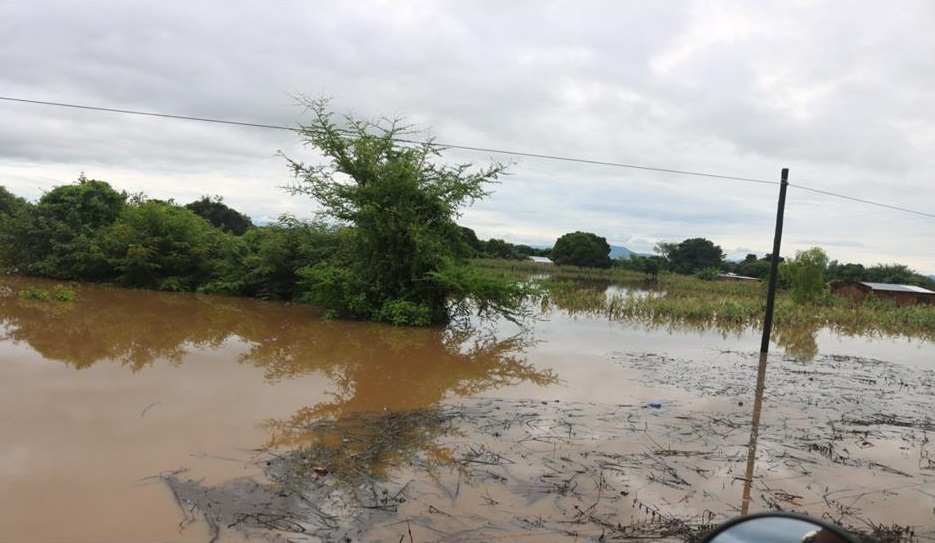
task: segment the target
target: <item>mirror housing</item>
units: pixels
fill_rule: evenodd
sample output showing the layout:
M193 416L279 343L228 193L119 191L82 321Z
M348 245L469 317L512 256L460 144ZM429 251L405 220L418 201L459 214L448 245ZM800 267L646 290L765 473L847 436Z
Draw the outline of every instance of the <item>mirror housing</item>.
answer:
M825 521L798 514L782 512L767 512L754 514L733 519L717 527L702 538L700 543L860 543L856 538L841 528Z

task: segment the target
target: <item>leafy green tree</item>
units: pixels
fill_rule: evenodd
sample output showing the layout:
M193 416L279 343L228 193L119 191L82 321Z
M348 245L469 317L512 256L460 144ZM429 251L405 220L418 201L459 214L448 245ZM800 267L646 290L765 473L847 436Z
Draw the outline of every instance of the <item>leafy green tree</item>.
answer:
M89 180L82 174L75 184L56 187L40 198L31 217L23 223L18 235L23 244L23 250L26 259L25 272L62 279L77 279L94 281L107 280L112 272L102 251L100 240L101 232L115 222L126 205L127 193L117 191L104 181Z
M4 187L0 185L0 273L15 273L20 271L27 258L23 244L24 225L32 220L34 207L24 199L12 194Z
M935 283L931 279L916 272L907 266L898 264L882 264L873 266L867 268L865 273L866 281L900 284L907 284L916 285L929 288L935 288Z
M833 260L828 264L827 277L829 281L838 281L842 280L861 281L867 280L867 272L865 268L862 264L846 263L848 264L840 264L837 260Z
M654 281L658 279L659 274L663 269L666 261L660 256L656 255L652 256L643 256L634 254L629 258L616 260L615 263L623 268L643 273L647 275Z
M29 206L28 202L23 198L10 193L4 186L0 186L0 217L9 217L24 212Z
M818 302L823 300L826 296L826 275L828 264L828 258L825 252L819 247L814 247L805 251L797 251L795 256L792 260L784 262L780 267L780 278L784 286L789 289L794 300L799 303Z
M657 243L656 249L667 261L668 268L675 273L686 274L692 274L706 268L722 268L725 255L719 246L704 238L690 238L677 244L664 242Z
M508 259L512 257L513 251L512 245L504 240L492 238L484 242L484 253L489 257Z
M552 259L556 264L600 268L609 268L612 263L610 256L610 247L605 238L586 232L577 231L572 233L568 233L558 238L552 250Z
M464 249L466 256L473 257L479 256L484 253L485 245L483 241L479 240L474 230L467 227L461 226L462 241L466 247Z
M713 267L705 268L695 272L694 276L700 279L709 281L718 279L721 274L721 270L717 268Z
M248 230L254 227L250 218L236 210L224 204L222 196L216 196L210 199L207 195L201 198L184 206L213 225L218 228L238 236L243 234Z
M322 223L309 223L284 215L276 223L262 227L250 229L241 239L246 246L246 251L239 265L227 279L230 283L229 292L267 299L291 300L302 295L299 271L329 258L338 248L340 229L328 226Z
M431 141L415 144L397 141L413 133L398 120L359 120L346 114L337 122L325 99L304 101L313 120L299 129L305 143L318 149L329 161L322 165L309 165L286 158L297 180L290 191L311 196L321 205L321 215L349 228L341 237L342 247L327 260L303 269L300 274L308 300L326 306L334 316L381 320L402 324L444 323L475 306L482 312L495 312L514 317L520 313L523 289L517 282L497 278L468 264L461 253L463 233L455 221L462 207L488 195L486 187L505 171L505 165L496 164L472 173L470 164L447 166L438 162L442 149Z
M152 200L136 205L128 206L120 218L106 233L103 244L108 263L115 269L117 283L124 286L152 288L174 291L191 291L208 284L222 273L220 267L234 247L229 235L217 229L190 210L170 203Z
M759 259L746 259L736 267L736 273L741 275L763 279L767 279L769 277L771 270L771 261L766 257Z

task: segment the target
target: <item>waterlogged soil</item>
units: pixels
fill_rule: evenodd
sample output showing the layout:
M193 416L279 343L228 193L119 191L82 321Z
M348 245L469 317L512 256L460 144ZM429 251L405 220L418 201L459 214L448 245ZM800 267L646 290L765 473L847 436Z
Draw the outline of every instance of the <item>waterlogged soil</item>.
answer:
M930 402L935 395L935 374L930 371L906 371L881 361L847 357L819 360L821 371L808 372L795 363L776 358L768 370L771 387L761 396L758 434L751 437L751 406L757 404L749 370L756 374L757 356L734 353L728 362L737 370L715 379L702 377L691 362L652 354L620 354L613 362L640 370L640 379L652 381L660 368L663 383L680 374L673 385L705 393L709 401L618 405L553 401L481 399L417 410L347 415L295 428L312 438L306 447L270 455L263 463L268 483L237 479L218 487L197 484L175 472L164 479L183 503L195 505L211 527L229 526L247 536L310 541L600 541L649 538L688 542L719 522L748 510L791 510L822 516L879 540L933 540L932 508L935 503L935 448L929 439L935 428Z
M808 332L809 357L779 348L761 365L758 334L636 327L549 310L526 333L505 324L446 330L411 330L360 323L326 322L310 307L247 300L75 286L78 302L42 302L19 297L25 286L51 287L54 283L0 277L0 539L31 541L578 541L656 538L686 542L712 524L746 511L785 509L823 516L884 541L935 541L935 347L921 341L839 337L823 330Z

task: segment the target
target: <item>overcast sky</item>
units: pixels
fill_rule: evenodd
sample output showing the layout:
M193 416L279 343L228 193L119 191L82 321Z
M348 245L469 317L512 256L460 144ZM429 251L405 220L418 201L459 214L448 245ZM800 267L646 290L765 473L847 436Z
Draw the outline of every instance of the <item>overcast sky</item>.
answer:
M579 2L404 2L56 2L0 1L0 96L292 126L304 120L293 95L331 96L336 110L366 117L401 116L431 131L440 142L779 181L780 169L790 167L790 183L935 214L935 2L763 2ZM73 182L81 172L121 189L184 203L211 194L258 220L288 213L308 218L315 207L307 198L289 196L279 188L292 180L278 149L297 159L317 160L292 132L66 109L0 100L0 184L32 201L52 187ZM488 199L466 210L460 222L485 238L496 237L517 243L550 244L563 233L578 230L594 232L638 252L651 252L655 242L706 236L734 257L771 250L778 186L528 158L520 158ZM821 245L832 259L870 264L900 262L926 273L935 273L935 219L791 188L788 195L782 254ZM482 164L511 156L451 150L446 160Z

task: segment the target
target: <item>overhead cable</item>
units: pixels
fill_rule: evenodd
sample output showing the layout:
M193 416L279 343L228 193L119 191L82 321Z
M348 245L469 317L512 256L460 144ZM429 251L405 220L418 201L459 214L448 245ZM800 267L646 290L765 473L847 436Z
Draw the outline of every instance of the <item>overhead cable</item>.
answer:
M650 171L772 185L778 185L779 181L774 181L693 171L597 160L501 149L436 142L431 142L440 147L451 149L502 154L539 159ZM65 103L0 96L0 100L13 102L133 115L222 124L257 128L283 130L299 132L300 128L277 125L182 115ZM902 207L801 185L789 183L789 186L815 193L927 217L935 218L935 214ZM428 142L398 138L393 138L397 142L422 145Z

